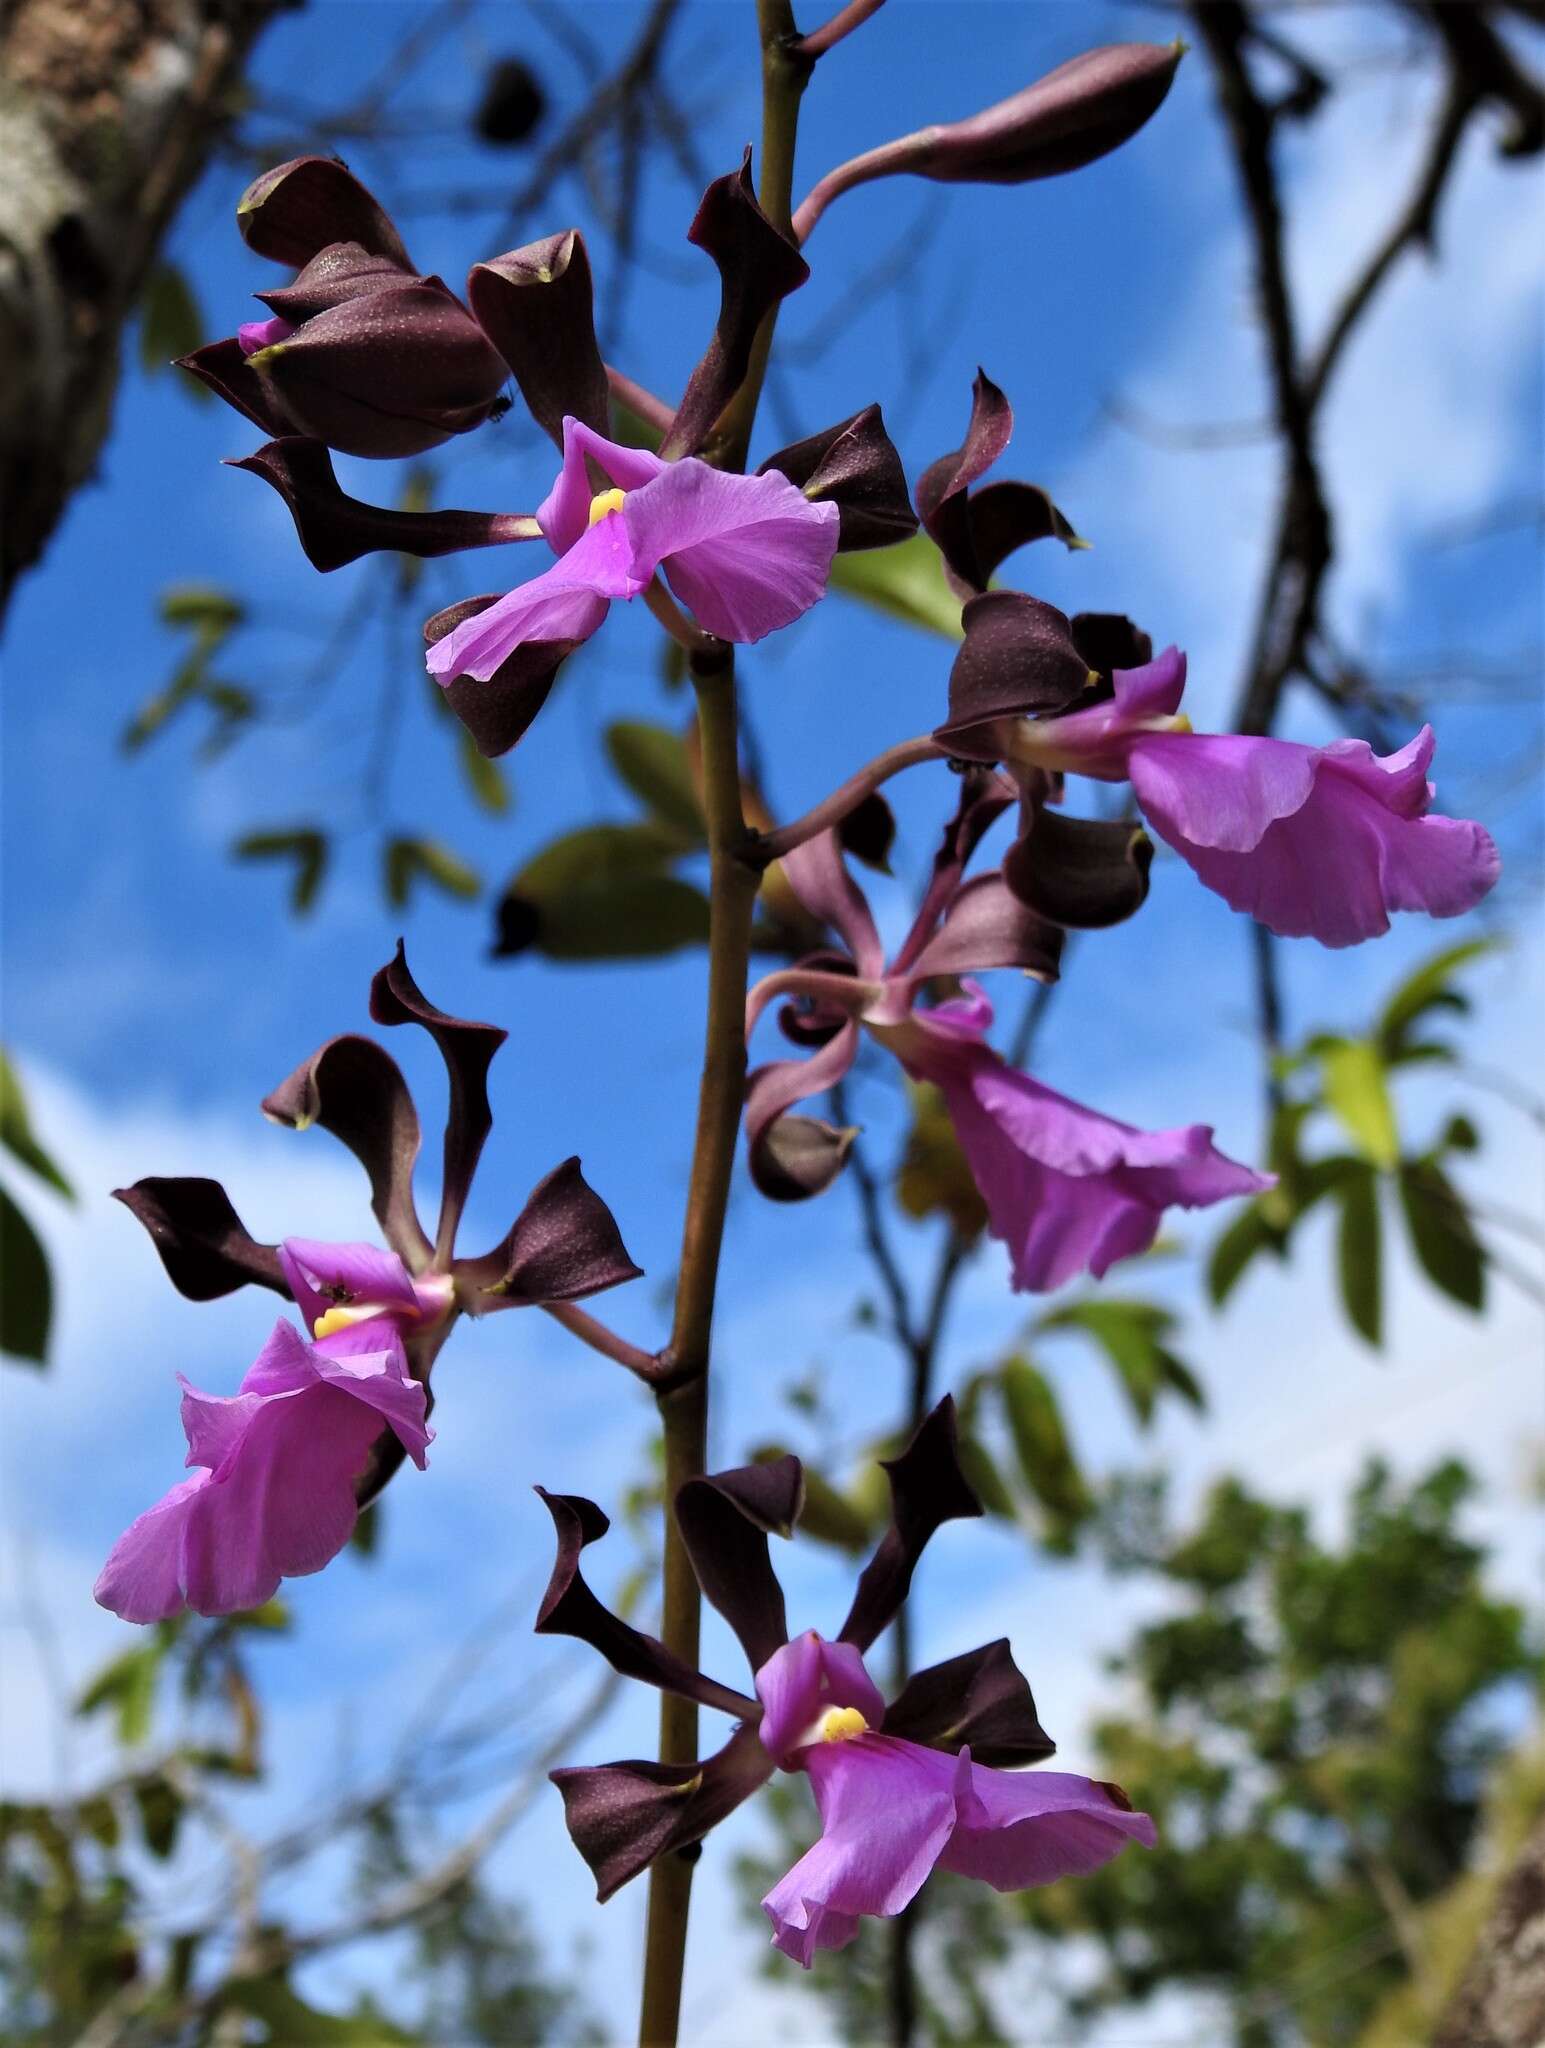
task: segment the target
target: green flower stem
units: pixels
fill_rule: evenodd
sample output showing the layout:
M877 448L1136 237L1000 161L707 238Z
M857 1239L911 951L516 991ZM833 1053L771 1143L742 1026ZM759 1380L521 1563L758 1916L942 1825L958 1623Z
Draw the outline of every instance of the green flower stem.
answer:
M732 649L721 643L690 658L697 697L710 862L709 978L705 1051L671 1340L660 1360L662 1381L656 1393L664 1438L666 1505L661 1638L675 1655L693 1667L699 1662L701 1594L669 1507L680 1485L704 1470L711 1329L723 1231L742 1107L746 1066L744 1016L752 913L759 883L741 803L738 724ZM659 1859L650 1870L640 2041L643 2048L674 2048L678 2029L692 1871L698 1852L695 1846ZM699 1756L697 1704L666 1693L661 1697L660 1760L691 1763Z

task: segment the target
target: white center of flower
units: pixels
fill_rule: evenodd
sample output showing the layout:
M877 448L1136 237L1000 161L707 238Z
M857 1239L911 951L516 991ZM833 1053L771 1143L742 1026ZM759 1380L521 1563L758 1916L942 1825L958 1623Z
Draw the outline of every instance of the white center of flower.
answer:
M588 525L592 527L601 520L621 510L626 494L622 489L614 487L593 495L589 510Z

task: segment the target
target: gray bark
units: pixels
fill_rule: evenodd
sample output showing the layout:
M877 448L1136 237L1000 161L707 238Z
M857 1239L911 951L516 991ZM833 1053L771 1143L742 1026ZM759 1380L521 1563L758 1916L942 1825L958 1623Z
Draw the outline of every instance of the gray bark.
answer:
M123 329L179 204L233 111L245 63L255 39L288 0L0 0L0 610L19 574L40 558L74 490L93 476L111 419Z
M1535 1827L1500 1886L1471 1962L1433 2037L1432 2048L1545 2048L1545 1822L1543 1818Z

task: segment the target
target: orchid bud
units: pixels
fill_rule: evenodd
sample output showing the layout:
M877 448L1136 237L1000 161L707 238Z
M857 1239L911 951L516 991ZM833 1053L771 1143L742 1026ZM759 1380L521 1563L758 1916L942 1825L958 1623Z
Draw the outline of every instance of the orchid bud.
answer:
M594 332L592 276L583 237L572 229L474 266L468 277L468 297L479 322L509 367L536 422L562 447L564 417L570 415L603 434L609 425L608 381Z
M1165 99L1185 46L1133 43L1104 46L1081 54L1014 95L963 121L926 127L854 158L825 176L801 205L794 221L796 239L803 242L832 198L878 177L908 173L938 181L1016 184L1080 169L1124 144L1148 121Z

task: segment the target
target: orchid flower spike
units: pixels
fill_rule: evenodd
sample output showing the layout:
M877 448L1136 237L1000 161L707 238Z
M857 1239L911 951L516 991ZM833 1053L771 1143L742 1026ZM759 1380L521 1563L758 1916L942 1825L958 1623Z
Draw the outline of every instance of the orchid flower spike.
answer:
M749 1167L763 1192L782 1200L820 1193L840 1171L854 1134L789 1110L841 1080L857 1056L861 1028L899 1060L909 1076L938 1086L987 1211L991 1232L1008 1246L1015 1290L1049 1291L1082 1270L1100 1278L1115 1261L1148 1249L1169 1206L1197 1207L1260 1191L1273 1183L1217 1151L1204 1124L1149 1133L1104 1116L1010 1067L985 1040L994 1016L983 990L967 979L962 997L926 1008L920 1000L929 979L1012 965L1043 981L1055 980L1063 933L1020 902L999 870L962 882L963 868L979 836L1011 801L997 777L963 792L961 811L948 829L918 917L892 964L886 965L871 913L847 869L835 834L820 835L784 858L784 875L804 906L836 932L847 952L818 954L757 984L748 1001L748 1032L775 997L794 998L781 1017L787 1035L818 1047L811 1057L762 1065L747 1080Z
M1281 937L1312 936L1328 947L1341 948L1386 933L1392 912L1410 910L1445 919L1473 909L1496 883L1501 864L1491 836L1478 824L1431 813L1435 791L1427 776L1436 743L1430 725L1393 755L1377 756L1365 740L1343 737L1321 748L1265 736L1197 734L1180 708L1186 677L1185 655L1173 647L1139 665L1112 669L1108 690L1081 704L1070 692L1059 706L1019 688L1025 673L1004 641L1005 606L1035 607L1048 640L1062 636L1072 657L1076 623L1018 593L995 592L965 607L966 640L951 681L951 716L935 737L962 758L1000 761L1031 784L1071 772L1105 781L1128 780L1146 819L1211 889ZM1011 881L1019 881L1013 857L1006 865Z
M232 1397L210 1396L183 1381L182 1417L193 1474L134 1522L112 1550L95 1589L99 1602L132 1622L162 1621L184 1609L219 1615L260 1604L283 1578L315 1573L348 1542L359 1513L406 1457L426 1463L431 1368L458 1315L578 1298L638 1276L609 1211L569 1158L541 1180L502 1242L480 1257L457 1256L457 1229L491 1119L485 1075L505 1032L447 1015L421 995L400 948L372 982L371 1015L382 1024L417 1023L436 1039L451 1081L440 1213L433 1241L419 1221L411 1181L420 1142L417 1112L397 1064L373 1040L351 1035L331 1039L264 1101L267 1115L298 1130L319 1123L352 1149L369 1175L372 1205L389 1248L289 1238L276 1247L253 1240L217 1181L145 1178L117 1195L147 1229L178 1292L204 1302L256 1283L286 1297L300 1310L305 1334L281 1319Z
M704 1595L735 1631L754 1674L754 1698L704 1676L606 1610L579 1573L581 1551L609 1527L605 1514L586 1498L543 1493L557 1530L558 1556L536 1629L586 1640L622 1673L725 1712L738 1723L724 1747L701 1763L680 1766L633 1762L555 1770L571 1836L593 1872L603 1902L660 1856L697 1842L779 1770L809 1774L822 1822L822 1836L763 1899L775 1947L807 1967L818 1950L846 1946L864 1916L890 1917L906 1908L935 1868L950 1869L1010 1892L1095 1870L1133 1841L1153 1847L1156 1830L1117 1787L1074 1775L1027 1769L1055 1751L1005 1639L918 1672L888 1706L864 1667L864 1653L901 1609L924 1547L942 1522L983 1512L958 1463L953 1402L946 1396L897 1459L885 1462L893 1499L892 1522L858 1583L848 1614L832 1640L811 1629L789 1640L784 1598L769 1557L768 1534L791 1535L803 1507L803 1468L794 1456L689 1480L675 1496L677 1522Z

